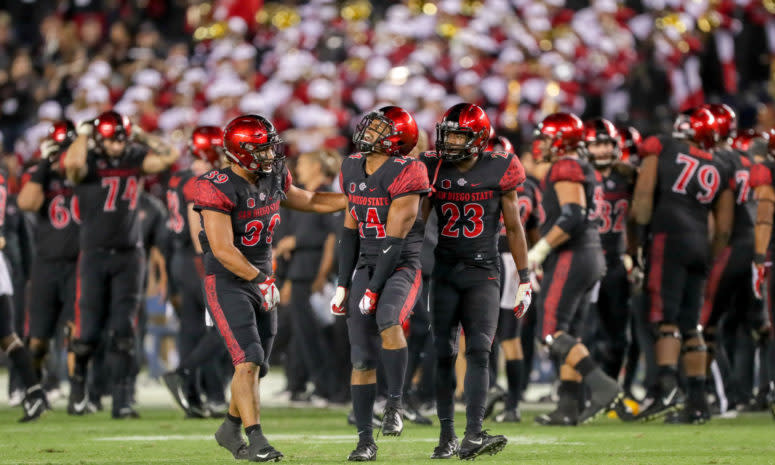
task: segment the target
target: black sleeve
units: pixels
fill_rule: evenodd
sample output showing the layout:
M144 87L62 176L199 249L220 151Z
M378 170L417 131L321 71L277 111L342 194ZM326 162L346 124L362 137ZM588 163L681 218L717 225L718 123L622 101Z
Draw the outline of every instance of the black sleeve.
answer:
M371 279L368 287L371 291L379 293L399 263L405 240L406 239L388 236L380 249L380 253Z
M357 261L359 250L359 238L357 229L343 228L339 242L338 273L338 286L349 288L353 272Z

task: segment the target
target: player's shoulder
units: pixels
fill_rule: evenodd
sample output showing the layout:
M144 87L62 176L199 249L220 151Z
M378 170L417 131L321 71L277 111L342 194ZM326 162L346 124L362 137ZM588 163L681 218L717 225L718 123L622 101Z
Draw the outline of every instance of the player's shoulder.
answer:
M765 161L751 165L749 180L749 185L753 188L765 185L773 185L773 182L775 170L775 162L766 159Z
M441 163L442 159L441 155L435 151L426 151L420 153L418 159L422 162L426 164L432 164Z
M582 182L586 181L589 164L584 160L579 158L563 156L556 160L552 165L549 171L548 176L549 180L553 182L567 181L572 182Z
M638 147L638 153L642 159L652 156L658 156L667 149L675 149L678 141L671 137L663 135L652 135L645 138L642 143Z
M228 168L220 170L212 170L198 177L193 190L193 200L197 208L202 209L211 209L224 212L230 212L237 202L237 197L232 178L235 174Z

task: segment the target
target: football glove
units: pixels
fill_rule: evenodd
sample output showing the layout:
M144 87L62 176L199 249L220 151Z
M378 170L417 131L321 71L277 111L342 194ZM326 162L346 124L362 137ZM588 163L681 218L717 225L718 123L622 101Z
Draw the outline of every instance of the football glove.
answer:
M644 273L640 264L629 255L626 254L621 256L627 274L627 278L633 290L638 291L641 289L644 281Z
M335 316L342 316L346 315L346 302L348 290L342 286L338 286L332 299L331 300L331 313Z
M79 135L84 135L88 137L92 135L93 129L93 120L85 120L78 123L76 127L76 133Z
M552 249L548 242L543 238L542 238L529 250L528 255L528 268L531 270L535 270L542 264L546 257Z
M40 154L42 159L46 160L50 160L60 149L59 144L53 140L47 139L41 143L40 148Z
M515 317L518 319L522 318L527 312L532 301L532 285L530 281L520 283L517 289L514 311Z
M378 294L368 289L367 289L364 294L359 303L359 308L362 314L369 315L375 313L378 298Z
M763 299L763 289L767 273L767 268L766 264L762 263L758 264L754 262L751 266L752 266L752 282L753 290L754 294L757 299Z
M275 284L275 279L270 277L258 284L259 289L263 297L264 303L264 311L274 311L280 300L280 294L279 290Z

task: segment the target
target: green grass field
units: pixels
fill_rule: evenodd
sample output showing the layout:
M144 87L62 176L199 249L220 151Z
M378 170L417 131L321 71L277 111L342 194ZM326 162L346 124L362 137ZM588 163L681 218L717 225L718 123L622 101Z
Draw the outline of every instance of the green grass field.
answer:
M535 413L527 411L522 424L505 426L488 422L485 427L509 437L509 445L498 456L483 456L477 460L482 463L589 464L760 464L775 463L775 423L769 414L747 414L734 419L715 419L704 426L678 426L658 424L626 424L612 419L602 419L593 424L574 428L548 428L534 425L532 419ZM40 464L57 463L80 464L139 464L154 463L223 464L235 462L227 452L216 445L212 436L220 420L184 420L181 413L170 408L139 409L143 419L137 420L112 421L106 412L87 417L69 417L60 408L33 424L19 424L20 410L3 407L0 411L0 464ZM285 454L284 461L291 463L342 463L355 443L354 428L346 424L343 410L267 408L264 413L263 428L271 442ZM424 427L408 424L401 438L378 438L378 461L385 463L431 463L428 457L436 443L437 427ZM461 429L465 421L460 414L457 423Z

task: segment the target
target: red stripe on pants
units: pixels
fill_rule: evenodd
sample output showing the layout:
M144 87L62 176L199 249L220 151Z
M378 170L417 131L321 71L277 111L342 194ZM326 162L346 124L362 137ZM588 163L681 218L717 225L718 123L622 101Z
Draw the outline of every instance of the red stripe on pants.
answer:
M244 352L240 347L229 326L219 302L216 291L216 275L210 275L205 278L205 291L208 305L211 311L220 332L226 343L233 362L234 366L244 362L246 357Z
M77 264L76 269L76 291L74 309L74 326L75 326L73 339L79 339L81 335L81 310L80 306L81 294L81 289L82 285L80 272L82 257L83 255L81 251L78 256Z
M664 253L666 238L666 234L662 233L654 236L651 246L651 250L649 256L650 268L647 287L650 298L649 321L653 323L662 321L663 317L663 303L661 294L662 286L662 280L664 261Z
M558 259L552 277L552 281L544 301L544 312L542 328L542 340L556 332L557 318L557 312L563 289L567 280L573 257L573 251L567 250L559 253Z
M705 300L701 311L700 320L700 324L705 327L711 315L718 288L723 272L727 266L731 253L731 247L726 247L719 256L713 265L706 288L705 295Z
M415 278L410 288L410 290L403 306L401 309L399 317L399 324L403 324L408 318L411 310L414 306L415 301L422 281L421 272L420 270L416 270Z

